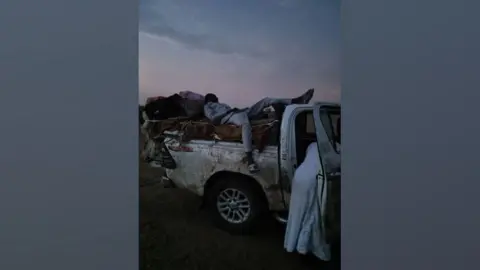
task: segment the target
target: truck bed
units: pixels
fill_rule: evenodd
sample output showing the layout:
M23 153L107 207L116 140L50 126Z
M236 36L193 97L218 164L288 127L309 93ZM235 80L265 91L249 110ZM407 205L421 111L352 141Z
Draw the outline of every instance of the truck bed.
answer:
M172 133L176 133L181 137L182 141L199 140L213 140L229 142L241 142L242 128L234 125L219 125L215 126L211 122L204 118L197 119L181 118L172 118L170 119L155 121L149 121L143 128L145 133L149 139L162 139ZM252 126L252 132L254 144L259 151L263 150L266 145L278 145L279 122L273 118L264 118L266 119L255 120L251 122Z

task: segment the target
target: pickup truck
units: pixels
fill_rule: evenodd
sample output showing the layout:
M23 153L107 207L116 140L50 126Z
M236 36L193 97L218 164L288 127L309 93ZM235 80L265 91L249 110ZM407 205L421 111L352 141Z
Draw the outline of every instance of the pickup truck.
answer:
M254 157L260 169L258 173L250 174L244 161L244 151L240 140L234 141L226 141L212 134L211 138L184 138L187 132L185 125L178 125L152 133L152 125L159 124L147 120L143 127L148 138L144 151L144 155L151 166L165 168L163 179L175 187L187 189L203 198L204 205L210 213L213 222L222 229L235 234L252 232L263 215L271 212L280 222L287 222L291 184L295 170L305 157L307 147L313 142L317 142L321 166L317 177L318 199L320 203L321 222L328 242L339 240L340 168L333 168L328 160L335 156L339 160L340 153L337 147L340 143L340 104L323 102L313 104L285 106L279 117L269 121L268 125L278 127L270 129L273 137L261 150L254 150ZM251 123L255 132L255 122Z

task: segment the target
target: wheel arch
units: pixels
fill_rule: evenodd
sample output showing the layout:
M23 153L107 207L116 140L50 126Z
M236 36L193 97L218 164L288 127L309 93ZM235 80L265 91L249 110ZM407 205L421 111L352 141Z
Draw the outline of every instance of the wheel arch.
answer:
M266 208L269 209L269 201L266 194L264 189L260 182L252 176L237 172L222 170L223 171L218 171L211 175L207 180L204 185L204 195L202 201L202 205L205 204L205 201L208 196L208 193L213 186L220 181L224 179L237 179L241 181L246 181L250 183L254 187L256 192L260 195L263 202Z

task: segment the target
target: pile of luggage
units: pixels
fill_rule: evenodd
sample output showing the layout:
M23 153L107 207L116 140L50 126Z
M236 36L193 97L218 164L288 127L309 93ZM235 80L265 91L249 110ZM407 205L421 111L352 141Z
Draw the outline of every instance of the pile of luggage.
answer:
M202 95L189 91L185 91L166 97L159 97L147 99L146 103L141 110L142 133L149 139L160 140L167 136L173 136L172 134L181 134L182 141L187 141L195 139L200 140L212 140L236 142L241 142L242 128L232 125L213 125L209 120L204 117L203 112L204 98ZM252 121L252 133L255 146L261 151L267 145L276 144L279 125L275 118L269 117L267 113L263 119Z
M190 91L181 91L183 92L166 97L161 97L149 98L143 108L143 116L144 120L163 120L176 117L201 117L203 114L203 108L204 98L202 95L194 93Z

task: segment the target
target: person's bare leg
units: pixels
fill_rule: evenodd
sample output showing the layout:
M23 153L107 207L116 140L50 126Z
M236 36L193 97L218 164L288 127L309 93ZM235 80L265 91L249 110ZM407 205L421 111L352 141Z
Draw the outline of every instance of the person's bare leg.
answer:
M253 149L252 140L252 129L247 115L245 112L235 113L229 119L227 123L233 124L237 126L242 126L242 142L245 150L248 166L248 170L252 173L256 173L259 169L253 158L253 152L252 154Z
M314 89L312 88L308 90L300 96L292 99L292 104L308 104L311 100L313 97L314 93Z

